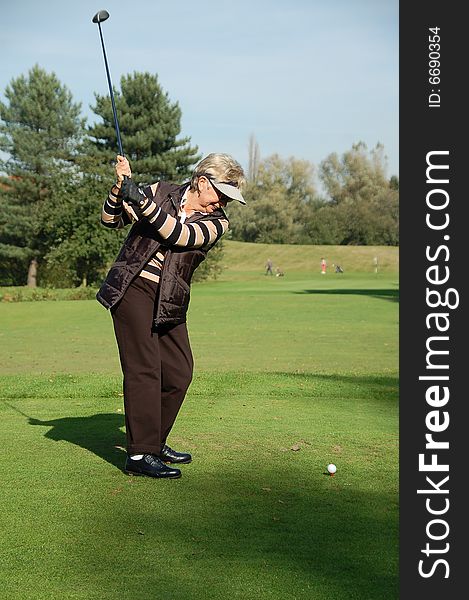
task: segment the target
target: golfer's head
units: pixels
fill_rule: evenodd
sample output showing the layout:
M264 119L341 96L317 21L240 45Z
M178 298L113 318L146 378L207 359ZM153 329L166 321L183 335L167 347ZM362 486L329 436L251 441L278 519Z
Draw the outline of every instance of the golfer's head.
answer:
M212 153L206 157L195 167L191 181L191 190L199 192L202 184L208 181L215 191L223 204L236 200L243 204L247 204L244 199L240 190L245 182L245 175L242 167L234 158L227 154Z

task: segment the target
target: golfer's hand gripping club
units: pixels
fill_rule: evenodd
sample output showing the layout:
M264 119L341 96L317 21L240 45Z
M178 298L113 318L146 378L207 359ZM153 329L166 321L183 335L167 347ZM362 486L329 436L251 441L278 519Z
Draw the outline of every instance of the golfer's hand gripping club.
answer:
M120 188L122 182L128 178L131 178L131 169L128 160L125 156L121 155L117 155L116 159L115 168L117 179L117 183Z
M130 166L127 159L124 155L117 155L117 161L115 164L115 168L116 172L117 180L116 186L120 189L123 181L131 177L131 171Z
M129 204L135 207L139 207L145 202L146 198L143 192L131 179L131 169L127 158L117 154L117 161L115 167L117 178L117 184L120 188L121 192L120 194L121 198Z
M124 201L133 206L139 208L145 203L146 197L143 192L130 178L126 178L122 183L121 188L121 196Z
M116 168L117 184L120 188L121 192L120 194L122 199L123 200L132 206L139 208L145 202L146 198L141 189L130 179L132 176L132 172L130 168L130 164L126 157L119 154L117 156Z

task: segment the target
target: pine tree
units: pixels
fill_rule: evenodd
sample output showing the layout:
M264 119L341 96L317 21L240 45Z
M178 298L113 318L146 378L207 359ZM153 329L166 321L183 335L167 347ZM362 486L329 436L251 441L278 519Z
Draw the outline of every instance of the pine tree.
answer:
M115 100L124 151L131 164L134 181L141 183L148 183L160 180L166 180L179 182L190 176L191 168L199 159L197 147L190 147L190 137L178 138L181 131L181 110L177 102L172 103L159 84L157 76L146 73L136 73L121 77L121 92L115 91ZM95 94L96 104L92 109L103 121L93 125L88 129L94 146L94 155L100 165L108 165L114 162L118 151L110 97Z
M126 234L126 230L110 230L102 226L100 219L101 208L109 188L108 183L94 173L81 172L77 167L74 173L68 173L54 188L51 199L41 212L38 228L40 234L48 240L48 247L44 257L45 265L41 273L41 283L61 287L87 286L87 284L100 285L110 265L116 256Z
M0 102L0 150L7 154L7 159L0 160L0 271L0 282L19 285L29 282L34 285L34 270L47 249L47 240L39 234L37 226L41 209L50 199L55 178L59 172L64 173L75 160L78 146L84 129L84 120L80 116L80 104L73 103L71 93L59 81L54 73L49 74L36 64L26 76L22 75L12 80L5 90L6 103Z

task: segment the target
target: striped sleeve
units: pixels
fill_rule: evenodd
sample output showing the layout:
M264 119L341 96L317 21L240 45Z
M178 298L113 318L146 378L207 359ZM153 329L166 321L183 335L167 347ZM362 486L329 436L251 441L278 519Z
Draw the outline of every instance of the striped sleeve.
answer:
M195 223L191 223L183 224L160 208L151 200L147 199L141 208L141 213L155 228L160 236L170 245L179 247L194 248L202 248L212 246L228 230L228 220L223 218L211 220L202 220Z
M101 213L101 224L108 228L112 228L116 229L121 227L124 225L123 218L123 207L122 200L120 197L120 192L118 188L114 186L109 193L109 194L103 205Z

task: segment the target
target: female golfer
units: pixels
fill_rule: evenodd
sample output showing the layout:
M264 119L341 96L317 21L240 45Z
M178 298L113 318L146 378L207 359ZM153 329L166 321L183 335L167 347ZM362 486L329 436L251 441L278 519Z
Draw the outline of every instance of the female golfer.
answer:
M123 374L127 452L126 473L161 478L176 478L181 476L181 470L165 463L179 464L191 462L191 454L173 451L166 442L192 378L193 362L186 324L186 315L189 303L191 278L195 270L228 228L228 220L223 208L234 199L245 205L240 189L245 181L242 166L227 154L210 154L196 166L190 182L180 185L162 181L141 189L132 182L130 165L126 158L117 155L116 171L117 180L103 206L101 220L106 227L117 228L134 222L129 234L97 295L97 299L111 311Z

